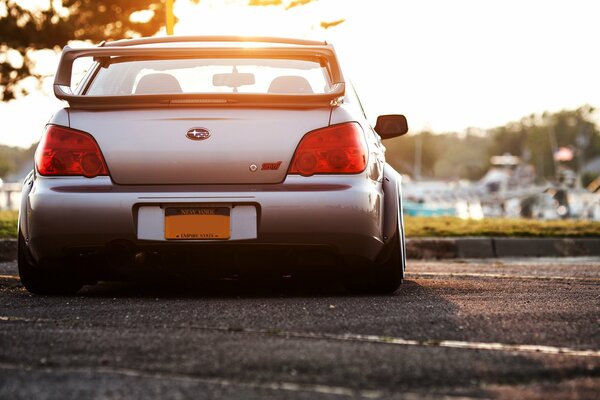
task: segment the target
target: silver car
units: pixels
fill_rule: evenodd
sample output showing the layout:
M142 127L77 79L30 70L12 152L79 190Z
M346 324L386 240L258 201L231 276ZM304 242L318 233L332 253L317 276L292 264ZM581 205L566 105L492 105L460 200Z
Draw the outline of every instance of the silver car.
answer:
M49 120L35 156L35 169L25 180L19 218L18 264L22 284L33 294L70 294L101 279L152 273L156 268L201 270L209 272L225 271L239 265L247 273L266 264L288 269L332 268L351 289L362 292L391 293L401 284L405 267L404 234L401 203L401 176L385 162L382 140L399 136L409 130L404 115L380 115L374 128L369 125L353 88L344 78L333 47L325 42L274 38L204 37L168 37L122 40L85 49L64 48L54 84L55 96L70 103ZM92 61L86 74L75 88L74 62L86 58Z

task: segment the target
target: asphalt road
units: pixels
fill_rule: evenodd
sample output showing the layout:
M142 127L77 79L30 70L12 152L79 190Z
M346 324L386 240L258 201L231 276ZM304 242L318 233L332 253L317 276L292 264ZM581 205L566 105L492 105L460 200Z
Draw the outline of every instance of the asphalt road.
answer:
M408 276L400 290L390 296L352 296L327 279L225 280L198 286L185 279L165 286L154 283L107 283L85 288L75 297L32 296L19 285L15 263L0 263L0 398L5 399L216 399L220 398L327 399L365 398L384 399L467 399L494 398L517 399L600 399L600 259L561 259L410 262Z

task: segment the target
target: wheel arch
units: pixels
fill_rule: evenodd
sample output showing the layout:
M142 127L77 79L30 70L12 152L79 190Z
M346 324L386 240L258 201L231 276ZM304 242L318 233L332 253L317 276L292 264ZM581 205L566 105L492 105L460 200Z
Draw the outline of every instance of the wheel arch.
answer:
M383 182L384 202L384 212L383 235L386 244L395 237L396 231L399 233L400 247L402 255L402 269L405 270L406 258L406 252L404 226L402 206L402 176L390 165L387 162L384 166Z
M21 201L19 209L17 232L22 233L24 239L28 242L29 236L28 211L30 206L29 205L29 195L32 189L35 175L33 169L26 177L23 182L21 194Z

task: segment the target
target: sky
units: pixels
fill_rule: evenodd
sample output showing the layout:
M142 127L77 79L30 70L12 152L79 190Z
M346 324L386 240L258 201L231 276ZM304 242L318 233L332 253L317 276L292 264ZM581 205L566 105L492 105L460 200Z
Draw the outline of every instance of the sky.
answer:
M175 0L175 14L180 20L175 29L175 35L263 35L326 40L335 46L347 79L352 81L372 123L380 114L401 113L407 116L412 133L424 129L436 132L462 132L475 127L481 132L534 113L572 109L588 103L600 109L600 1L590 0L315 0L306 5L288 9L273 6L250 7L247 0L202 0L196 6L187 0ZM3 122L0 144L27 147L38 140L49 117L64 104L53 97L50 78L29 96L7 103L0 103L0 116ZM40 64L49 76L55 71L59 57L46 52L40 55ZM321 28L321 23L341 20L345 22L328 29ZM24 4L33 4L37 0L26 0Z

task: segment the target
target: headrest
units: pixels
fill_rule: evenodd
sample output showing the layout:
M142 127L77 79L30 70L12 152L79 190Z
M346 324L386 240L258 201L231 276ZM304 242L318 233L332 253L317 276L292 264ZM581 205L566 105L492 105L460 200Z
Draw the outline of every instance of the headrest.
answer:
M313 91L308 81L304 77L298 76L279 76L272 81L268 90L268 93L289 94L312 94Z
M182 93L181 86L175 77L166 73L154 73L143 76L139 81L134 94L155 94L178 93Z

